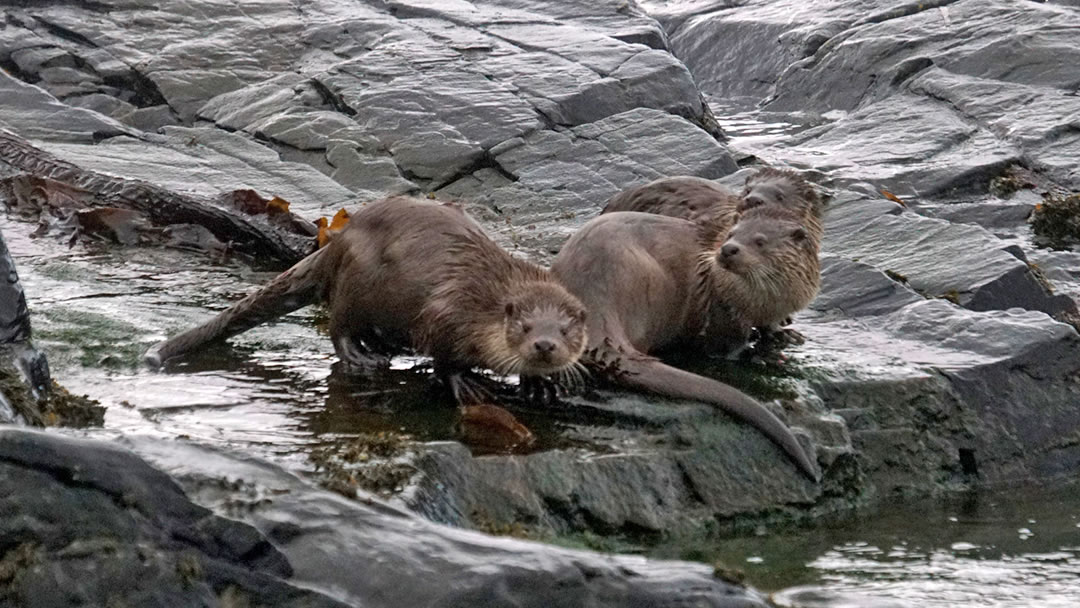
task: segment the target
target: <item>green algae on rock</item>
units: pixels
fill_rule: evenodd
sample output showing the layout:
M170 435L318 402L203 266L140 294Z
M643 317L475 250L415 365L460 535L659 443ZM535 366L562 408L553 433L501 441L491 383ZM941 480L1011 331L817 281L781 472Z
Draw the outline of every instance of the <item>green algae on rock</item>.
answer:
M104 408L97 401L85 396L74 395L53 380L50 388L36 397L24 381L21 373L0 353L3 362L0 362L0 393L11 405L16 413L20 414L32 426L51 426L76 427L101 426L104 421Z
M1057 248L1062 248L1080 241L1080 194L1076 193L1065 195L1050 193L1044 195L1043 202L1035 207L1029 220L1036 237L1052 247Z

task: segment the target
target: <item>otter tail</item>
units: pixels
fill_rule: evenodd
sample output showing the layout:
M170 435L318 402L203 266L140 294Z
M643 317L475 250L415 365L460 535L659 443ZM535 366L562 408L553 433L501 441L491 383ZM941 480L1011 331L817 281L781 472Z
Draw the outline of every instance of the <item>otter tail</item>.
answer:
M170 358L200 347L206 343L239 334L260 324L315 302L322 286L324 274L321 270L321 263L328 248L324 247L311 254L275 278L264 287L241 300L205 323L159 343L148 350L144 356L144 362L153 367L159 367Z
M650 357L622 357L618 363L618 372L615 377L619 384L669 397L688 399L714 404L727 413L754 426L779 447L797 466L802 473L815 482L820 481L816 466L787 426L779 419L754 399L727 384L672 367Z

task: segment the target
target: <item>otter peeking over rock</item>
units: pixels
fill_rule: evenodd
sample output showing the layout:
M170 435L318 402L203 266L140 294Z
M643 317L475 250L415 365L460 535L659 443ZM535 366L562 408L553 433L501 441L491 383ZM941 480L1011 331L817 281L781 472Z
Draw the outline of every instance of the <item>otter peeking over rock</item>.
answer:
M601 371L618 384L670 397L690 399L712 404L759 429L785 453L807 477L817 480L816 466L787 426L753 398L726 384L666 365L648 354L665 348L697 343L730 315L724 287L718 286L718 277L733 273L720 264L716 238L719 231L715 224L702 226L683 219L637 212L612 212L595 217L571 237L554 260L550 270L588 309L586 365ZM798 225L769 221L770 232L758 231L748 219L746 234L741 229L732 245L739 248L746 238L754 251L730 251L730 264L741 271L787 257L773 257L773 251L802 246L811 239L792 233ZM766 300L752 303L761 308L772 306ZM765 244L758 247L758 233L764 234Z
M822 222L823 206L812 185L795 171L765 167L748 177L741 195L737 195L726 187L708 179L691 176L664 177L619 193L608 200L601 213L634 211L680 218L699 223L720 221L721 225L732 226L738 214L757 206L773 206L786 209L799 215L819 243L823 234Z
M390 356L411 349L432 357L437 375L446 380L458 402L483 401L489 396L466 375L476 366L504 374L519 374L523 377L565 375L574 381L580 372L578 360L586 344L584 306L552 277L546 269L509 255L486 235L481 227L458 206L405 197L392 197L362 207L325 247L308 256L264 286L204 324L155 345L144 358L155 367L170 358L214 340L223 339L322 299L329 307L329 331L338 357L349 366L362 369L388 365Z

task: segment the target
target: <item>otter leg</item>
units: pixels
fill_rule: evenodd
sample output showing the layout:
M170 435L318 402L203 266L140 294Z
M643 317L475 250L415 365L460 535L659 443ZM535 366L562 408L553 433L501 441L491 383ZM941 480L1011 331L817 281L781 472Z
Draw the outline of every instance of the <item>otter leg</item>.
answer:
M347 373L357 373L369 371L375 369L389 367L389 357L378 355L359 344L349 336L340 336L334 343L336 353L341 361L345 364Z
M498 383L491 380L474 371L468 370L436 370L436 373L449 388L456 402L460 405L492 403L496 401L495 394L498 389Z
M779 324L773 324L765 327L759 328L760 337L758 343L767 349L776 349L778 350L790 345L796 345L805 343L806 339L800 332L788 327L783 327Z

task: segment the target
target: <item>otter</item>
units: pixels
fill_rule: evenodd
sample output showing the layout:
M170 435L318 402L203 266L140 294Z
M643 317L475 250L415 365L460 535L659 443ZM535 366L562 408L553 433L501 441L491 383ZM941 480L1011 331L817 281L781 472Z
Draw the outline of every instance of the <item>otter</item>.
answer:
M774 334L782 333L780 326L787 322L794 313L808 306L818 292L820 285L819 240L800 214L775 205L755 206L737 215L734 226L725 231L723 221L699 225L698 286L713 303L713 311L706 334L710 335L713 349L735 351L748 340L753 328L762 328Z
M793 246L784 249L770 248L775 253L782 251L787 258L768 264L738 264L743 270L756 269L754 273L739 272L720 281L719 289L730 288L729 297L721 298L727 306L717 308L717 317L712 325L714 336L712 344L733 358L745 348L754 328L760 331L762 339L782 343L799 343L804 339L797 331L782 328L794 313L808 305L816 294L820 281L817 257L824 230L822 221L823 205L812 185L795 171L765 167L749 176L740 195L713 181L693 176L666 177L622 192L609 199L601 214L623 211L635 211L685 219L697 223L712 233L718 245L723 243L724 235L743 217L754 220L754 231L774 245L785 242ZM808 239L780 238L779 232L764 225L770 220L786 222L783 231L796 222L803 227ZM747 245L735 251L751 252ZM719 310L727 310L727 317L719 316Z
M729 273L716 258L717 224L698 225L688 220L638 212L612 212L595 217L569 239L552 263L551 271L589 310L586 331L588 345L584 359L586 366L600 371L620 385L668 396L708 402L759 429L797 465L802 474L817 480L815 465L789 429L775 416L754 399L723 383L666 365L649 353L674 346L695 342L710 334L719 315L727 315L724 288L717 286L717 278ZM737 238L729 243L739 247L748 238L751 250L744 252L729 250L732 266L742 270L753 265L754 255L768 261L771 249L782 250L788 245L758 247L757 230L739 230ZM786 224L764 238L802 238L785 232Z
M585 307L541 267L511 256L484 233L483 229L458 206L405 197L393 197L366 205L351 217L329 243L210 321L162 342L147 351L146 362L154 365L213 340L224 339L323 298L329 305L329 332L338 358L351 367L361 369L387 365L391 355L410 349L432 357L437 374L446 380L458 402L481 401L488 396L467 375L472 367L485 367L499 373L527 376L575 375L585 343Z
M775 206L798 214L819 243L823 234L821 218L823 211L822 204L812 185L794 171L767 167L758 170L747 178L743 191L738 195L726 187L707 179L691 176L679 176L665 177L621 192L609 199L602 210L602 214L623 211L635 211L680 218L699 223L720 221L721 225L732 226L738 214L759 206Z

